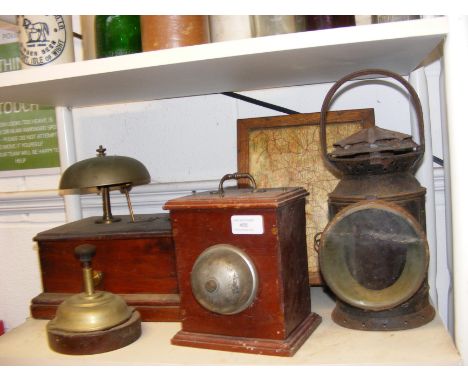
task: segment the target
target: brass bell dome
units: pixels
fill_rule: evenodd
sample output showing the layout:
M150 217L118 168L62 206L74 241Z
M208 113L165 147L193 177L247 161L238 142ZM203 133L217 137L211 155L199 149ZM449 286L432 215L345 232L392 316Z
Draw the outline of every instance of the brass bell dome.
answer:
M106 149L101 146L96 150L99 154L96 157L83 160L75 163L66 169L62 175L59 186L60 189L79 189L119 185L132 183L134 185L150 183L150 174L144 165L139 161L130 157L113 155L109 156L105 155Z
M128 320L132 314L133 311L120 296L102 291L97 291L90 295L84 292L74 295L63 301L57 310L56 316L49 324L51 328L72 332L89 332L108 329Z
M60 180L59 189L69 189L76 190L90 188L97 188L102 195L103 205L103 217L95 222L109 224L122 219L112 217L110 201L110 189L114 187L119 187L122 193L125 193L132 221L134 221L134 217L129 195L129 191L133 185L148 184L151 179L149 172L141 162L133 158L122 156L106 156L104 147L101 144L97 150L98 153L96 157L83 160L75 163L65 170Z

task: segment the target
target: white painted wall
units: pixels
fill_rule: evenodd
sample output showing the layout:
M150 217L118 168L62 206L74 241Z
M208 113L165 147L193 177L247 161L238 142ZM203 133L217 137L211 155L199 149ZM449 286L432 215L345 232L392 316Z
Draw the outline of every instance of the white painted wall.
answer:
M444 48L444 77L446 116L443 121L446 122L447 139L445 147L449 149L450 155L450 181L447 185L450 189L450 202L452 206L451 215L453 265L454 317L454 332L456 345L466 365L468 361L468 302L466 297L468 293L468 258L465 253L468 246L468 237L466 233L466 212L468 208L466 194L466 144L467 140L466 119L466 101L463 96L468 86L468 80L466 74L466 62L468 62L468 15L450 15L449 20L449 29Z

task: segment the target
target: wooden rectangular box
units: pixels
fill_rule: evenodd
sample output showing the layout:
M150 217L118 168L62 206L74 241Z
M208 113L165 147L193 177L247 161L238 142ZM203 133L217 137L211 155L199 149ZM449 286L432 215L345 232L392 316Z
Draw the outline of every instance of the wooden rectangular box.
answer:
M136 215L133 223L128 216L118 216L123 220L110 224L96 224L97 217L91 217L70 223L39 233L34 239L38 245L43 292L31 301L31 313L34 318L49 319L54 317L57 306L67 297L83 290L82 272L80 262L75 258L74 248L81 244L88 243L96 246L96 255L93 259L92 264L94 271L101 272L102 278L96 288L121 295L129 305L135 307L141 314L143 321L179 321L179 299L175 260L175 252L169 214Z
M182 330L173 337L172 343L178 345L263 354L289 356L294 354L320 323L321 318L311 311L307 261L305 227L305 197L307 193L303 188L284 188L253 190L236 188L227 190L223 195L206 192L168 201L164 208L170 210L176 251L182 315ZM193 264L208 250L220 245L228 245L249 257L256 271L258 286L253 300L249 306L234 314L221 314L203 306L194 294L192 278L196 277ZM239 233L231 221L244 216L253 216L263 227L253 227L249 233ZM213 281L218 275L207 275L206 291L209 296ZM243 288L240 282L234 281L233 288ZM220 283L220 290L225 287Z

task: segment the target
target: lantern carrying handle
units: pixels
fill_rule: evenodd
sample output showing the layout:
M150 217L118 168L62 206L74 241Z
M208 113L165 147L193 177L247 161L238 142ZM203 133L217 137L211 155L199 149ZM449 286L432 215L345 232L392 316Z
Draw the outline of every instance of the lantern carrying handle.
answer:
M418 96L416 92L409 82L399 75L393 72L381 69L365 69L348 74L336 82L328 92L322 104L320 119L320 141L322 156L325 162L339 173L341 172L338 168L330 159L327 152L326 127L326 117L332 99L338 89L347 81L360 77L375 74L390 77L396 80L405 87L411 96L417 116L419 135L419 145L417 149L419 152L418 160L414 162L413 167L416 167L424 154L425 148L424 125L422 107Z

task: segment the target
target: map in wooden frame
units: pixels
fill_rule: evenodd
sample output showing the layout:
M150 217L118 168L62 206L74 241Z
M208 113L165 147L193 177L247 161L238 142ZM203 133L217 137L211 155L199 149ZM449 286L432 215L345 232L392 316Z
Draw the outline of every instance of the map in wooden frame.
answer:
M338 178L326 167L321 155L319 130L320 112L281 116L241 119L237 120L238 172L249 172L255 179L258 187L262 188L299 186L305 188L310 194L306 208L306 226L309 280L311 285L319 285L323 283L320 273L317 253L314 248L314 236L319 232L323 231L328 222L328 207L327 203L328 195L334 189L338 182ZM357 110L329 111L327 117L327 146L331 152L333 143L347 137L360 129L374 126L374 109L358 109Z

